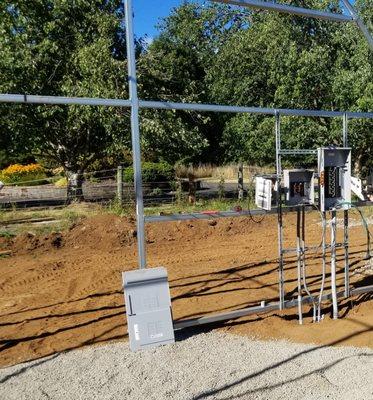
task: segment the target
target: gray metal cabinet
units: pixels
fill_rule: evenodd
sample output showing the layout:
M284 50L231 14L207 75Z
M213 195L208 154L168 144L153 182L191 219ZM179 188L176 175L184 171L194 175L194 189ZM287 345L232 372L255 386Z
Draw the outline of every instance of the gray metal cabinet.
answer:
M169 287L168 283L167 270L162 267L130 271L123 273L123 280L129 337L130 349L134 351L147 347L151 347L174 342L174 335Z

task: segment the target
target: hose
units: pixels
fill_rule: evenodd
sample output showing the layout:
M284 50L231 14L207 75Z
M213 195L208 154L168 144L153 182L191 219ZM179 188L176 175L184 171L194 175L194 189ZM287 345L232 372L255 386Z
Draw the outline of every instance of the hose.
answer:
M367 248L366 255L364 259L367 260L371 258L372 257L371 252L371 238L373 238L372 234L369 229L368 223L363 213L359 207L353 203L344 201L337 204L341 206L344 205L348 205L355 208L358 212L361 218L362 222L363 225L366 231L367 237Z

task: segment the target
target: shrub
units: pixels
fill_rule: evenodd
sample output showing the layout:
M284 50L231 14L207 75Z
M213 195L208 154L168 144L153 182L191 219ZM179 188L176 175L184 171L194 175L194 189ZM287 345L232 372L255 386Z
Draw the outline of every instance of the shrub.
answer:
M171 182L174 178L174 168L170 164L163 162L159 163L147 162L142 163L142 178L144 183L157 182ZM133 167L128 167L124 169L124 182L133 182Z
M45 183L46 174L43 168L40 164L30 164L26 165L14 164L0 171L0 180L7 184L19 184L36 185L40 184Z
M57 187L66 187L68 182L67 183L67 178L65 177L63 177L54 182L54 185Z

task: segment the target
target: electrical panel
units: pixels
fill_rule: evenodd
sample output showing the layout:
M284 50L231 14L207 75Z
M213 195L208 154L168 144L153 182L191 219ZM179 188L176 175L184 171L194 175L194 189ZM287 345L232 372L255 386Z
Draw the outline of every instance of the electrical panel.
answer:
M153 268L129 271L123 273L123 279L128 329L130 349L134 351L145 348L157 346L174 342L174 335L169 287L167 275L167 270L162 267L157 268Z
M320 186L320 207L321 211L328 211L336 208L349 209L351 200L351 148L343 148L330 147L326 148L318 148L318 166Z
M270 211L272 206L272 203L275 197L275 194L277 190L277 179L272 177L270 178L262 176L257 176L255 180L256 184L255 191L255 202L258 207L265 210Z
M285 204L289 205L312 204L314 203L314 171L310 170L298 169L292 170L284 170L284 187L286 196L285 199Z

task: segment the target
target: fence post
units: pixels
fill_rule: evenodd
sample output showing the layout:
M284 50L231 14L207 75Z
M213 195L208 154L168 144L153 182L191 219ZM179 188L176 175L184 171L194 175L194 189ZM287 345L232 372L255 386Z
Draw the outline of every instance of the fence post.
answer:
M121 165L120 164L117 168L117 197L120 204L123 204L123 166Z
M238 166L238 198L239 200L243 200L244 196L243 177L243 164L241 161Z
M189 204L195 204L196 200L196 186L194 174L190 173L188 175L188 181L189 191L188 200Z

